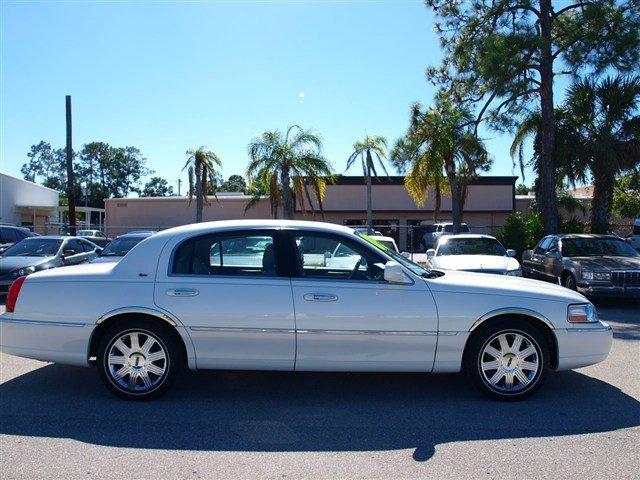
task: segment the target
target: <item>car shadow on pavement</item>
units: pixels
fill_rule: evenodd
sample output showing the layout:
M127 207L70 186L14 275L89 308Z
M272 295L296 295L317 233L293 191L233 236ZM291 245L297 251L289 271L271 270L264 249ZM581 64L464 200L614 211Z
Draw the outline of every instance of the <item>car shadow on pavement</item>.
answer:
M425 461L432 457L437 444L458 441L560 436L610 431L640 425L640 402L607 383L573 371L550 375L546 385L532 398L519 403L504 403L487 400L469 386L461 375L431 376L412 374L347 374L239 372L202 372L190 374L162 398L152 402L127 402L111 396L103 387L92 369L68 367L51 364L0 384L0 433L11 435L64 438L105 446L156 449L212 451L365 451L412 449L414 460Z

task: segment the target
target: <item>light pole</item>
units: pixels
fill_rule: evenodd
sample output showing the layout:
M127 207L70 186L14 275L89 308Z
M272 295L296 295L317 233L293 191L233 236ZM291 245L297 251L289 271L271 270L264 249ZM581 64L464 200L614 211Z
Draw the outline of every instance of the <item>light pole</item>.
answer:
M178 196L182 195L181 194L181 186L182 180L180 179L179 178L177 182L178 184Z

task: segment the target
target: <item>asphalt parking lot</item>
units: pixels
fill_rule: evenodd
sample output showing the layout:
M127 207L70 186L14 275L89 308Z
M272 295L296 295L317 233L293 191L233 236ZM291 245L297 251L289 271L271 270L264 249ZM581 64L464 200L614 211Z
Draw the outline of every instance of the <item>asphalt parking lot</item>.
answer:
M62 366L0 355L0 472L2 478L421 478L640 478L640 303L599 302L599 316L614 326L614 343L610 357L600 365L552 375L540 393L525 402L510 404L489 401L467 386L462 376L331 374L226 373L206 372L190 375L165 397L152 403L127 403L107 394L94 370Z

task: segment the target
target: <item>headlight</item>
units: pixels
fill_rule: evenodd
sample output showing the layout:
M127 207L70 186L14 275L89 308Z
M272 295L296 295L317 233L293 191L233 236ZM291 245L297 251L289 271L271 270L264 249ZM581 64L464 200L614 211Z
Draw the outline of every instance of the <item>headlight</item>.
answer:
M583 279L588 281L593 279L593 272L589 271L582 271L582 275L581 273Z
M593 323L598 321L596 312L595 307L591 304L582 304L578 305L570 305L568 308L568 321L571 323Z
M506 273L506 275L510 276L514 276L521 277L522 275L522 271L519 267L518 269L512 270L508 270Z
M12 271L12 276L15 278L31 274L31 273L35 272L35 267L33 266L29 266L17 270L13 272Z

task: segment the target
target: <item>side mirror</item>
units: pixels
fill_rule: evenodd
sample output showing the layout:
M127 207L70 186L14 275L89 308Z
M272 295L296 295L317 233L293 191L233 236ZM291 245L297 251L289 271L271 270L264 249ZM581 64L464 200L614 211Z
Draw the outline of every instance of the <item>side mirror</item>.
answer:
M435 249L431 248L432 249L428 249L426 253L428 258L430 259L434 257L435 255Z
M65 249L63 252L63 257L69 257L75 255L75 250L71 249Z
M410 277L406 274L404 272L400 264L394 261L390 261L385 264L384 273L384 279L388 282L394 284L409 284L413 283Z
M404 258L411 259L411 254L408 252L404 251L402 252L401 253L401 254Z
M94 251L95 251L96 254L100 254L103 250L104 249L100 247L96 247Z
M516 257L516 251L512 249L507 249L506 252L507 252L507 256L514 258Z

